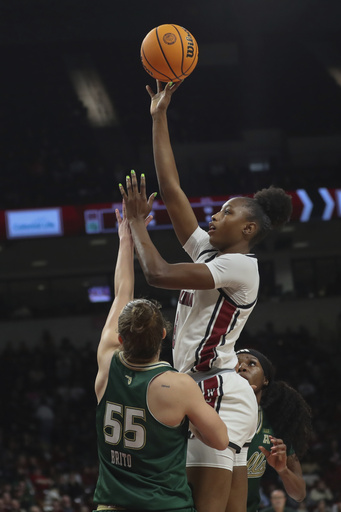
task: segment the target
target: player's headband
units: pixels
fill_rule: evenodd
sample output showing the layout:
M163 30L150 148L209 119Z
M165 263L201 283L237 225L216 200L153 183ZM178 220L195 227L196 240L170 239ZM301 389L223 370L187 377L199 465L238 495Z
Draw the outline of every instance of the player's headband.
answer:
M268 379L269 383L273 380L274 376L274 368L272 364L268 358L258 351L253 349L241 349L236 352L237 355L243 353L248 353L253 356L257 358L259 362L262 367L265 377Z

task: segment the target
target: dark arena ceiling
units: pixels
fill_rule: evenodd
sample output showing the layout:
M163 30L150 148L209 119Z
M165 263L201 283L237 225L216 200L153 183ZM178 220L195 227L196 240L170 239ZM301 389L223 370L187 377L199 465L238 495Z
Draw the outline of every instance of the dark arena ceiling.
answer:
M1 14L0 26L1 32L0 39L2 43L61 41L93 39L140 40L148 29L163 23L177 23L188 27L197 37L200 42L224 42L235 37L246 37L258 34L289 35L293 37L322 38L338 34L340 29L341 7L337 0L287 0L283 2L274 2L270 0L236 0L214 1L209 4L201 0L187 2L175 0L169 4L152 0L148 2L133 1L117 2L110 0L14 0L8 1L2 0L0 4Z
M1 0L0 5L0 55L2 63L2 88L8 87L13 93L13 80L20 96L19 85L24 89L35 77L47 87L52 87L45 75L53 65L57 75L58 69L57 58L73 63L86 58L99 68L116 103L129 101L130 105L129 116L140 118L141 103L145 100L144 84L150 82L141 65L139 55L140 44L147 32L159 24L173 23L185 26L197 39L199 46L199 63L181 100L187 104L190 94L192 103L183 114L191 119L190 127L193 138L216 137L218 132L230 138L237 137L242 129L279 128L294 134L330 134L341 128L340 70L341 66L341 3L337 0L288 0L277 2L270 0L220 0L209 3L202 1L149 2L101 0ZM214 126L224 125L224 130L214 130ZM205 123L210 123L210 130L205 129ZM55 75L55 88L59 80ZM149 121L145 114L142 119Z

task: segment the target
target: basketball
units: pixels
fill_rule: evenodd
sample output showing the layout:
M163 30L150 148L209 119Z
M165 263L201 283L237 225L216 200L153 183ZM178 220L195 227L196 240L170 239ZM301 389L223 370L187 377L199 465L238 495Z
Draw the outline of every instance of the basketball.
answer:
M197 65L198 59L198 46L196 41L192 34L186 29L180 26L172 24L164 24L153 29L147 34L142 42L140 51L142 64L147 73L152 77L163 82L177 82L183 80L191 74Z

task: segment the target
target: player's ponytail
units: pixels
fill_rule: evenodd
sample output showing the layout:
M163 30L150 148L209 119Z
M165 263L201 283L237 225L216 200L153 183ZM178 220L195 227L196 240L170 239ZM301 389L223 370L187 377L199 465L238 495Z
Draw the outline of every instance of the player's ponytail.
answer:
M130 302L123 309L118 321L118 331L123 341L123 349L125 357L130 361L147 360L151 359L160 352L163 335L163 329L169 327L160 310L160 305L156 302L152 302L145 299L138 299Z
M250 213L250 220L255 220L258 228L254 236L250 241L250 245L254 246L267 236L272 229L279 228L289 221L292 213L292 200L290 195L286 193L283 189L271 186L271 187L263 189L254 194L253 198L245 198L246 200L247 207Z

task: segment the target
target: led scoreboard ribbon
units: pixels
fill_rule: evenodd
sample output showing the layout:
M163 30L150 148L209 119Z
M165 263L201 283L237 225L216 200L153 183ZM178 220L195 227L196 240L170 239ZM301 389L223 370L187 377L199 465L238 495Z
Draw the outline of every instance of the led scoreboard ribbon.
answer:
M121 209L121 202L81 205L72 205L37 209L5 210L0 211L0 240L11 239L41 237L74 236L83 234L92 235L110 233L117 230L115 214L115 208ZM334 219L341 218L341 189L318 188L313 190L301 189L295 191L287 192L292 196L293 208L292 221L304 222L315 221L328 221ZM212 196L212 197L191 198L191 204L200 225L205 228L212 216L231 196ZM153 221L149 224L148 229L157 229L161 230L173 229L165 205L160 201L154 201L153 208Z

